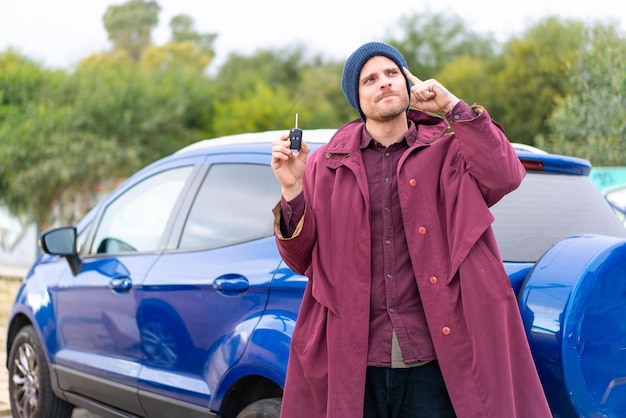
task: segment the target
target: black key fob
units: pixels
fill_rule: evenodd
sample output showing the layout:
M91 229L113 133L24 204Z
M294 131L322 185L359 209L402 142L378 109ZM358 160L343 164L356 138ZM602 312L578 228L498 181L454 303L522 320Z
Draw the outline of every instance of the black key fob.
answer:
M302 130L298 128L298 114L296 113L295 123L295 127L291 129L290 130L289 135L290 145L290 149L299 151L301 147L302 135Z
M301 147L302 135L302 130L297 128L292 128L290 131L289 135L290 145L290 149L299 151Z

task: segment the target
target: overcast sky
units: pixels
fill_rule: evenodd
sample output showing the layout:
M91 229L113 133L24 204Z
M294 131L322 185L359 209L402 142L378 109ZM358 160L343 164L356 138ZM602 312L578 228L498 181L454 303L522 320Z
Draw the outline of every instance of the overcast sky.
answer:
M512 2L501 0L439 0L433 3L416 0L309 0L305 2L294 0L156 0L161 7L158 27L153 34L153 41L160 45L170 38L169 20L177 14L188 14L194 19L196 31L203 33L217 33L216 49L218 66L232 51L249 54L263 47L278 48L300 42L316 53L323 53L330 58L343 59L364 42L381 39L401 15L424 12L449 14L460 18L474 31L485 34L493 34L500 42L520 33L548 15L578 19L588 22L612 20L620 24L623 31L626 21L626 2L615 0L524 0ZM126 2L117 0L0 0L0 52L12 47L49 67L69 68L84 56L111 48L101 18L109 5Z

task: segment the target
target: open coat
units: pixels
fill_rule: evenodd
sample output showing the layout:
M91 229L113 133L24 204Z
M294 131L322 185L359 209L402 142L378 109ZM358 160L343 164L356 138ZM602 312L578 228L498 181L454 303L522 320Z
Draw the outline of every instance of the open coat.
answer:
M460 418L542 418L551 416L525 335L515 296L505 271L491 227L493 220L489 207L520 184L525 172L508 140L484 109L477 107L478 116L471 120L452 122L453 133L444 119L411 109L408 117L418 125L418 139L402 156L397 169L399 196L410 256L435 350L456 415ZM292 237L284 238L276 227L277 243L282 257L291 269L309 278L293 335L281 413L281 418L362 418L367 354L371 270L369 203L368 184L359 146L363 123L357 120L342 126L330 141L309 157L304 178L305 214ZM275 225L281 221L279 208Z

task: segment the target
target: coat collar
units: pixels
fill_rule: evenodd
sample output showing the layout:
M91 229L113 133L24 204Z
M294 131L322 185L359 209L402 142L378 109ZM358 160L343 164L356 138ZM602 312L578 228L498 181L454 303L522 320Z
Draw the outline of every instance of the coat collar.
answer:
M437 115L428 113L413 109L409 109L407 115L409 120L416 124L417 132L417 137L412 147L417 146L430 144L442 136L448 131L450 127L447 121L443 118ZM333 154L352 155L359 151L361 144L361 137L364 126L364 122L360 119L356 119L340 127L329 142L325 150L328 156Z

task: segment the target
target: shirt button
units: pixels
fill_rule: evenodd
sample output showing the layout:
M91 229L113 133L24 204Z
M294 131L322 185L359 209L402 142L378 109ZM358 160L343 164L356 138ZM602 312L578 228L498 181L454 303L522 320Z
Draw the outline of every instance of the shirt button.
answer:
M443 327L441 331L443 335L449 335L451 333L451 329L448 327Z
M415 187L417 183L415 179L411 179L409 180L409 184L411 187Z
M438 280L437 277L433 276L429 278L429 280L430 284L434 285L437 284Z
M392 279L392 275L391 274L387 274L386 278L387 276L387 279L391 280L389 279Z
M418 232L421 236L422 235L426 234L427 231L425 227L424 228L423 226L418 228Z
M390 240L386 240L385 243L386 245L390 245L391 243L391 241Z
M394 308L390 308L389 311L391 313L395 312L395 309Z

